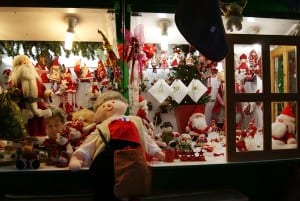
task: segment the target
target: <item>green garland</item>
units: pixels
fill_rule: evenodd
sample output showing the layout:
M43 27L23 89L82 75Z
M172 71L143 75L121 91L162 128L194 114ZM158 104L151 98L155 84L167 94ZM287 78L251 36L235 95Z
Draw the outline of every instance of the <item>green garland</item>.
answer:
M98 55L98 51L99 49L103 50L102 42L73 42L73 46L72 50L64 50L64 42L58 41L0 41L0 54L5 54L12 57L20 54L20 50L23 49L24 53L30 57L37 59L39 55L49 56L52 52L55 56L61 56L64 52L67 57L72 53L77 56L80 54L84 57L88 59L96 59Z

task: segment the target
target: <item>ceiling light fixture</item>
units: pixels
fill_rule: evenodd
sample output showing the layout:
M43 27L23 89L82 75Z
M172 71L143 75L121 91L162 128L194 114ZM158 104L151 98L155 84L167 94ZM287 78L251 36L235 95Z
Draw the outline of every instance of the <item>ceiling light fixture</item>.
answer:
M76 26L78 22L78 18L74 16L69 16L65 19L67 19L68 26L66 31L65 38L65 48L66 50L70 50L72 49L73 41L75 30L75 26Z
M161 28L161 37L160 42L161 40L160 46L162 51L167 51L168 49L168 29L171 23L170 20L166 19L162 19L160 20L159 21L159 25Z

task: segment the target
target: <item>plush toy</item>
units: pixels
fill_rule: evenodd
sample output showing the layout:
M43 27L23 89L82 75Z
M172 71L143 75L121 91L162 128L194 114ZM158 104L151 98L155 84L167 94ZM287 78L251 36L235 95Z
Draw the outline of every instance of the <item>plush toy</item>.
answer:
M165 155L152 138L145 131L141 118L136 116L126 116L125 114L128 106L127 101L120 92L112 91L105 91L97 99L94 106L95 112L95 120L98 124L96 130L90 134L77 150L72 155L69 165L70 170L75 171L80 169L83 165L91 163L90 170L93 188L95 186L95 200L99 200L104 197L108 200L116 200L113 190L114 186L113 156L107 150L104 150L105 145L102 140L99 131L100 129L112 149L122 149L127 146L136 147L143 147L146 153L156 157L160 160L164 160Z
M197 107L193 112L192 114L189 118L188 124L186 127L186 132L191 135L193 141L196 141L200 135L205 134L206 136L207 131L209 128L206 121L205 116Z
M47 165L52 165L58 167L64 167L68 166L71 154L73 153L73 149L71 145L69 139L70 131L66 126L57 136L57 138L55 142L49 146L48 145L49 151L49 160L47 161Z
M247 4L247 0L243 0L234 2L228 3L226 3L220 2L220 8L225 17L226 21L226 29L232 32L233 31L233 27L235 27L238 31L242 29L242 24L243 18L242 13Z
M212 109L212 116L216 121L217 127L221 129L223 127L225 116L225 104L224 100L225 96L225 77L224 72L219 72L217 76L217 78L220 83L218 87L217 95L216 96L216 100L214 105Z
M94 118L95 112L89 109L85 108L82 109L77 111L73 113L72 114L72 121L82 121L83 123L83 125L82 130L83 134L87 135L94 130L96 125L94 121Z
M101 92L98 86L98 80L97 82L96 78L94 78L91 86L89 90L89 96L91 101L95 101L97 97Z
M141 118L143 121L143 123L147 131L150 136L153 136L154 132L154 127L153 122L150 121L148 117L148 107L147 100L146 100L141 96L139 96L139 107L137 112L136 113L137 116L141 117Z
M16 167L19 169L38 169L40 166L40 162L38 153L35 149L34 151L33 140L32 138L27 138L21 141L21 147L18 148L16 152Z
M184 133L180 135L178 139L179 151L191 151L192 149L192 139L190 135L186 133Z
M44 118L51 116L51 111L46 104L52 99L50 99L53 93L51 90L47 90L36 70L34 66L31 62L28 56L24 55L19 55L14 58L13 63L13 68L11 76L11 85L18 88L22 91L22 100L20 103L20 108L22 108L25 120L27 120L27 126L28 134L32 136L46 136Z
M281 146L281 148L285 147L285 145L296 145L290 147L296 147L297 140L296 140L295 136L296 132L295 125L295 115L293 109L291 105L287 105L282 111L276 118L276 121L272 123L272 146L273 148L277 148Z
M85 108L80 110L73 113L71 121L66 122L65 125L66 129L68 129L69 135L70 144L71 144L74 150L76 150L90 133L94 130L96 125L94 122L94 114L95 114L92 110Z
M160 127L162 131L161 134L157 135L158 138L158 142L159 146L164 147L175 147L177 145L178 141L178 139L180 135L179 133L174 131L173 128L173 126L171 122L164 122Z

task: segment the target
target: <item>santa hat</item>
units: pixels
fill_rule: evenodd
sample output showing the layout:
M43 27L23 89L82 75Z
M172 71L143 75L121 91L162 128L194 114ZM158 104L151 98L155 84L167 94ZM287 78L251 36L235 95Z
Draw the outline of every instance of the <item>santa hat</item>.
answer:
M243 59L247 59L247 55L243 53L243 54L240 55L240 60Z
M203 116L204 118L203 110L202 110L198 107L196 107L191 115L189 119L190 121L198 115Z
M289 105L288 105L284 108L283 109L281 113L281 116L285 116L287 119L288 120L296 121L295 120L295 113L294 115L293 110L291 106Z

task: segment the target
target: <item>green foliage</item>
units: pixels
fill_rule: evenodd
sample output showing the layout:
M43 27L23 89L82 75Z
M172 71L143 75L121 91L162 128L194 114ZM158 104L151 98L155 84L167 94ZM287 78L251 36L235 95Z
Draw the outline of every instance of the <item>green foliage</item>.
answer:
M186 85L184 86L188 86L190 82L194 79L198 79L199 80L204 84L205 84L205 80L201 78L201 72L199 71L198 64L197 60L194 60L194 65L186 65L185 63L181 63L179 66L172 69L171 74L170 80L173 82L175 79L179 79ZM169 109L171 109L178 105L204 104L208 102L210 98L210 96L205 94L196 102L194 102L187 94L185 97L179 104L169 96L167 99Z
M8 89L8 91L0 94L0 139L7 140L14 140L25 137L27 134L25 127L25 124L23 120L22 113L18 105L17 104L20 100L20 93L21 93L19 89L13 87Z
M20 50L23 49L24 53L30 57L36 59L40 55L49 55L51 52L55 56L61 56L64 51L67 57L72 53L77 56L80 54L84 57L88 59L97 59L98 54L96 50L103 49L102 42L73 42L73 46L72 50L65 50L64 47L64 42L56 41L0 41L0 54L6 54L13 57L20 54Z

